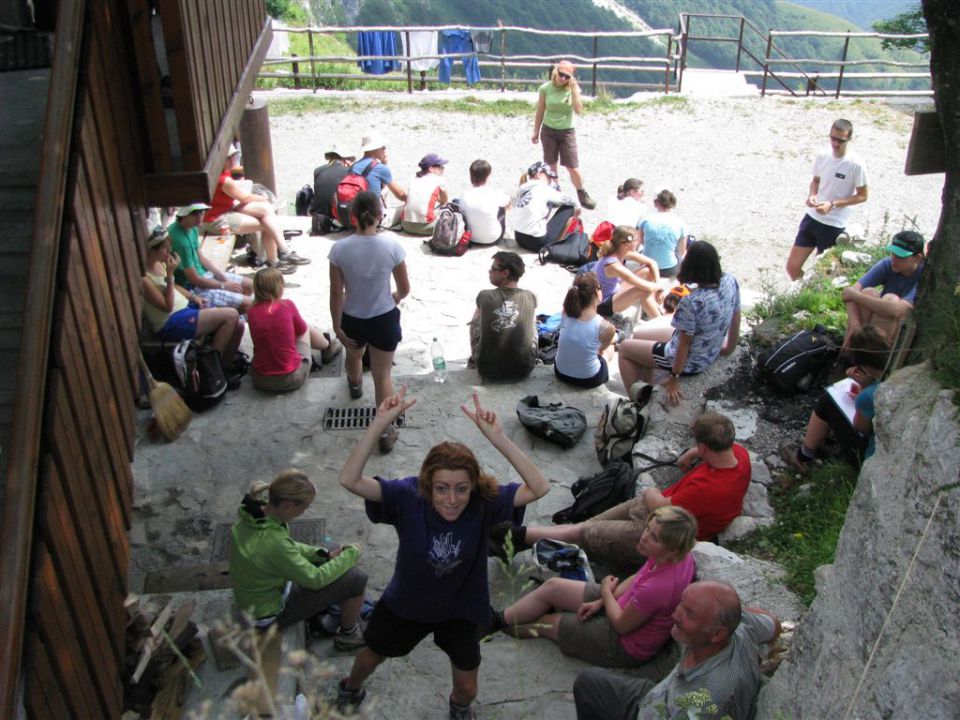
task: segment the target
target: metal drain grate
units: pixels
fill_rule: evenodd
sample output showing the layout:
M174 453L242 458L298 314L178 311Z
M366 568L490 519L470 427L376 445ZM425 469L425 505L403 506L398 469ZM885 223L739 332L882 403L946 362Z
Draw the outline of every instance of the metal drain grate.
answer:
M326 544L324 540L325 534L325 520L321 518L315 519L297 519L288 523L291 537L296 541L315 546ZM229 558L232 539L231 531L232 523L221 523L216 526L212 543L210 562L227 561Z
M350 407L348 408L327 408L324 415L323 430L338 430L363 429L369 426L376 414L376 407ZM396 427L401 428L405 426L405 413L401 413L395 422Z

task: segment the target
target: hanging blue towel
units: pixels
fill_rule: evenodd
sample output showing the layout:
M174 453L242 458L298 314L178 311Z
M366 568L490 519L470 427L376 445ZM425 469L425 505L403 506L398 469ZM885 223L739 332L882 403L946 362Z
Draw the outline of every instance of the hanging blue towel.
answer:
M392 31L364 31L357 34L357 55L362 56L394 56L399 54L397 50L396 33ZM382 75L399 68L400 64L397 60L363 60L358 62L358 65L365 74Z
M470 32L466 30L442 30L440 38L440 54L460 54L467 82L470 86L479 81L481 77L478 61L476 57ZM456 58L441 58L438 74L440 82L450 84L451 71Z

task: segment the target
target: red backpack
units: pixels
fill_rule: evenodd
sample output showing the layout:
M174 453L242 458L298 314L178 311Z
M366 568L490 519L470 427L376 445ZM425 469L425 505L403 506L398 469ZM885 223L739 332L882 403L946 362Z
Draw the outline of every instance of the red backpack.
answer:
M342 227L349 227L353 224L350 215L350 206L358 194L369 189L369 183L366 176L379 164L377 160L373 160L361 173L357 173L352 170L341 180L337 187L332 209L334 217Z

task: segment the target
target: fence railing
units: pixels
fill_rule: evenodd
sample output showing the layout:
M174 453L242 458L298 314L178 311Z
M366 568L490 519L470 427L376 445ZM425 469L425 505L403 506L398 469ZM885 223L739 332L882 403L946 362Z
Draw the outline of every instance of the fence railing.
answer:
M288 81L294 88L318 91L326 81L384 81L405 84L408 94L441 81L413 68L416 60L458 58L461 54L411 55L325 55L316 53L315 38L320 35L367 31L399 32L405 36L409 48L410 33L421 31L464 30L492 33L495 39L488 52L476 52L480 70L493 70L493 76L482 77L476 84L505 91L509 87L538 86L553 63L566 58L580 65L581 85L595 96L602 88L626 88L667 93L681 91L691 43L736 43L734 70L758 85L761 95L874 96L932 96L932 88L907 90L887 89L843 89L844 80L930 79L928 61L908 62L877 58L848 59L851 39L908 39L917 41L927 38L925 34L903 35L863 32L790 31L769 30L766 34L744 16L697 13L680 13L677 30L660 29L641 31L564 31L512 26L478 27L458 25L436 26L369 26L288 28L276 27L274 33L306 34L309 55L266 59L259 77ZM546 36L592 38L592 55L512 55L507 52L510 34L518 33ZM793 36L843 38L843 45L837 58L792 58L776 41ZM600 55L603 38L648 38L665 49L661 56ZM347 65L376 60L396 61L405 69L376 76L318 68L318 64ZM698 24L707 21L730 21L735 24L735 35L695 34L690 30L696 17ZM645 73L663 80L648 83L622 77L622 72ZM892 71L849 71L863 66L891 67ZM511 70L538 70L537 77L520 77ZM763 54L750 48L759 42L764 46ZM450 81L461 84L467 79L454 76Z

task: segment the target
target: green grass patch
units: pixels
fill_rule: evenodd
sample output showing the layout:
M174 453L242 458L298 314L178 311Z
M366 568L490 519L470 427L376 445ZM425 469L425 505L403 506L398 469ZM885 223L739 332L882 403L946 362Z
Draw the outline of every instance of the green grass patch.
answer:
M748 320L754 324L773 318L777 320L781 333L788 334L803 329L811 329L821 324L831 333L842 335L846 327L846 311L841 296L841 288L833 285L835 279L843 275L851 285L886 253L883 247L870 245L840 245L827 251L814 265L816 275L795 292L780 293L770 285L764 284L764 296L748 315ZM869 256L868 260L861 262L843 262L840 257L844 251L852 251Z
M786 568L786 585L798 595L808 607L815 597L814 571L821 565L833 562L837 543L857 481L858 470L843 461L833 461L813 470L803 486L804 490L776 488L770 490L770 500L777 518L774 525L761 529L740 541L731 544L730 549L738 553L745 553L776 562Z

